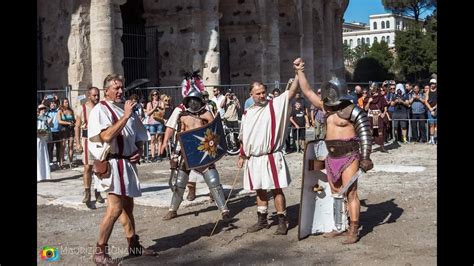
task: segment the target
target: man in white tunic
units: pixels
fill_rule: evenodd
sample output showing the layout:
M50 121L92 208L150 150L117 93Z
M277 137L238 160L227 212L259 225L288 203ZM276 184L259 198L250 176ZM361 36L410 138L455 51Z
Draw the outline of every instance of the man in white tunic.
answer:
M97 160L108 160L111 166L111 176L102 180L100 185L106 188L108 204L106 213L100 226L96 251L93 257L94 263L110 263L111 259L107 252L107 244L116 220L120 219L125 231L129 246L128 250L130 255L138 256L143 255L153 255L153 252L142 247L136 234L135 223L133 213L134 197L141 196L140 186L137 174L137 169L135 164L139 162L142 144L147 138L146 130L138 117L134 114L133 109L136 104L128 100L124 102L123 97L123 77L116 74L107 75L104 81L105 100L98 103L90 112L88 126L88 136L90 143L90 151Z
M99 101L99 89L95 87L90 87L87 92L87 102L79 106L76 111L75 136L76 150L83 150L83 161L84 169L83 174L84 196L82 202L87 205L90 203L91 199L92 171L92 167L94 160L89 150L89 146L87 134L88 122L88 118L90 113L93 108ZM105 202L100 193L96 188L94 191L95 193L96 202L101 203Z
M258 219L256 224L247 229L248 232L255 232L265 228L269 228L267 217L268 202L267 195L267 190L271 189L273 194L279 222L275 235L286 235L288 228L288 222L286 216L286 206L285 197L282 190L290 184L290 175L282 151L283 144L286 137L286 129L289 124L289 112L290 108L289 101L295 96L298 84L296 75L294 80L291 84L290 89L286 91L278 97L271 100L266 101L266 88L261 82L253 82L250 87L250 94L255 103L245 111L242 117L239 139L241 140L241 151L238 166L240 169L245 163L244 174L244 188L248 190L256 190L257 194L257 213Z

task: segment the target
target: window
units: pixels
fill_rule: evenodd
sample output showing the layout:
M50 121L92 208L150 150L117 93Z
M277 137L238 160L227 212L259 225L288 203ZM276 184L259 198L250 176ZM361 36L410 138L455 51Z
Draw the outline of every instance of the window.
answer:
M386 23L386 27L387 29L390 28L390 23L387 19Z
M397 21L396 22L396 28L397 30L401 30L401 21L399 20Z
M349 41L349 45L352 49L353 41L351 38Z
M382 36L382 40L380 41L385 42L385 36Z
M387 36L386 38L387 44L390 44L390 36Z
M370 40L367 36L366 41L366 43L370 45Z
M347 45L347 40L344 40L344 45Z
M377 36L376 38L375 36L373 42L378 42Z
M366 43L365 42L365 38L362 38L361 41L362 44Z
M383 20L381 23L381 28L384 29L385 27L385 23Z
M360 38L357 38L357 45L360 45Z
M376 30L377 30L377 23L375 22L373 22L373 29Z

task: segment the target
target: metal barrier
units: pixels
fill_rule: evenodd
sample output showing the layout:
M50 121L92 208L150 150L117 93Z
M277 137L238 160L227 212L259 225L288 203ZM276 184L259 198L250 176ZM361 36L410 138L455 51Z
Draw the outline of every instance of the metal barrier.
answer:
M408 142L410 142L412 137L413 137L412 130L412 121L423 121L424 126L425 128L426 138L427 142L430 138L429 131L429 125L428 120L431 120L429 119L391 119L392 132L392 136L395 138L397 134L395 134L395 130L394 123L397 121L408 121L407 130L407 138ZM432 119L436 122L437 122L437 119ZM420 135L422 134L420 133L419 133Z
M55 95L57 96L59 101L60 101L64 98L68 99L70 103L72 103L71 98L71 93L72 89L70 85L68 85L63 88L65 89L57 89L41 90L37 90L37 105L39 105L44 99L48 100L52 99Z

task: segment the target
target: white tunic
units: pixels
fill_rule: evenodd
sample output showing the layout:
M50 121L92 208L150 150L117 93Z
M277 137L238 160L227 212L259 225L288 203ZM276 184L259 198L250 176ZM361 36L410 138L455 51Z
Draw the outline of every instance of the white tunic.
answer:
M42 138L37 137L37 181L45 180L47 179L51 179L50 167L49 163L49 159L47 145L46 141Z
M112 167L111 177L100 180L98 185L103 186L100 190L119 195L125 195L131 197L137 197L141 195L140 185L136 166L125 159L109 159ZM99 102L92 110L89 116L88 127L88 135L90 143L90 151L95 158L102 160L105 156L104 150L110 149L108 153L115 154L119 154L119 147L116 136L110 143L102 143L99 136L100 132L113 125L113 117L108 108ZM141 141L147 141L147 132L143 125L137 116L134 114L128 120L125 126L122 130L123 140L123 150L122 155L129 156L133 154L138 148L135 143ZM106 101L115 113L118 120L123 116L124 110L111 102L113 101Z
M243 150L246 156L251 156L246 161L244 171L244 188L248 190L284 188L288 186L291 180L284 156L281 151L286 137L285 134L289 119L289 109L288 90L279 96L268 102L266 106L262 107L254 105L248 108L242 117L240 136L239 136L243 144Z

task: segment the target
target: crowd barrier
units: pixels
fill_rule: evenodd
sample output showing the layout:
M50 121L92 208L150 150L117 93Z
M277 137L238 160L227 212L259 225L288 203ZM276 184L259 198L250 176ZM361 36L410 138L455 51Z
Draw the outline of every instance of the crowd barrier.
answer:
M427 141L430 139L429 126L429 122L428 124L429 119L391 119L392 132L392 136L398 136L395 133L395 128L394 124L398 121L407 121L407 138L408 142L412 141L413 135L413 125L415 121L421 121L424 128L424 130L420 130L419 135L423 132L426 136L425 140ZM300 131L296 130L296 136L293 135L293 131L294 127L290 126L288 128L287 138L284 145L285 149L288 148L287 145L288 143L291 146L295 145L298 153L301 148L298 143L300 138L299 137L299 132ZM143 156L145 157L145 162L149 162L149 160L154 158L149 158L150 146L150 139L144 143L144 152ZM68 142L67 143L68 138L64 138L57 140L49 140L45 142L48 144L59 142L66 141L66 146ZM305 140L311 140L313 135L308 134L308 128L306 128L306 135ZM437 118L430 121L437 122ZM67 156L67 148L66 151L64 155ZM158 134L162 135L165 133L160 133ZM75 148L73 153L76 153ZM145 127L148 124L144 124ZM310 128L315 129L311 126Z

